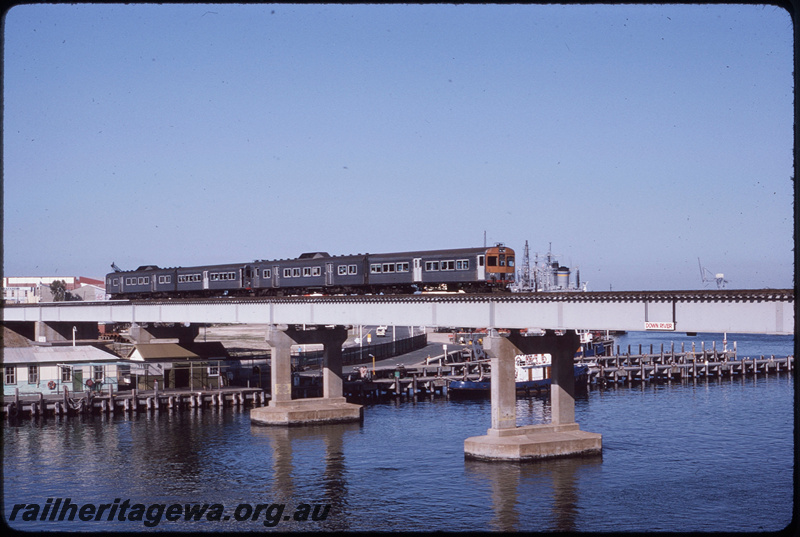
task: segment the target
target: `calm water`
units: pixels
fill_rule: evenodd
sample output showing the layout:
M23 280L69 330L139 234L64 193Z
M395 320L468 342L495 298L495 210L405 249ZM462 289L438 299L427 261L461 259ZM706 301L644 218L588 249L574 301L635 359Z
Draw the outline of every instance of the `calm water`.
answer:
M72 504L110 504L96 521L25 521L23 509L9 525L19 530L108 531L175 530L184 531L346 530L651 531L745 531L780 530L790 523L794 502L794 376L786 373L766 377L593 390L576 400L576 418L582 429L603 434L603 457L519 464L464 461L463 439L484 434L490 423L490 401L449 401L442 398L366 406L364 424L286 428L251 427L248 413L231 409L190 411L167 415L29 420L3 429L4 513L7 520L15 504L39 504L43 510L48 498L70 498ZM739 347L753 345L752 354L792 354L793 339L736 335ZM518 400L518 425L549 422L550 405L547 397ZM161 505L210 504L200 520L168 521ZM128 500L127 516L139 510L140 520L119 520L117 514Z

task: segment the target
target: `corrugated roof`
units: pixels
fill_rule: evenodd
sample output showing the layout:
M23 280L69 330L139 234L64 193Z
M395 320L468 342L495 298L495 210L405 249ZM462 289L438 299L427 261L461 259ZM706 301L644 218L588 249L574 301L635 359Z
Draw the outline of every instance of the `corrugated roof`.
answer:
M124 361L115 355L91 346L80 346L38 347L32 346L30 347L3 348L3 364L42 363L70 363L103 362Z

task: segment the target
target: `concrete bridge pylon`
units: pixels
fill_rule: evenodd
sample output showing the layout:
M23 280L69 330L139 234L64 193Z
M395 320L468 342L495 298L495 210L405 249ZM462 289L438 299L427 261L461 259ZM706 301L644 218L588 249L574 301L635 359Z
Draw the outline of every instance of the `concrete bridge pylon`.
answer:
M359 422L363 421L363 409L361 405L348 403L343 395L342 362L342 346L347 338L347 329L343 326L316 326L311 329L301 329L287 325L270 325L266 338L271 350L271 400L267 406L252 409L250 413L251 422L262 425L298 425L320 423ZM299 399L292 399L291 345L323 344L323 397Z
M575 420L574 407L574 354L579 345L579 338L574 330L566 331L562 336L548 329L543 336L522 336L517 330L505 338L494 329L484 341L484 347L491 360L491 425L486 435L467 438L464 443L465 457L490 460L529 460L562 457L599 455L602 451L602 434L581 431ZM552 356L551 377L551 423L547 424L518 427L516 423L516 393L514 373L514 359L517 354L533 354L548 353Z

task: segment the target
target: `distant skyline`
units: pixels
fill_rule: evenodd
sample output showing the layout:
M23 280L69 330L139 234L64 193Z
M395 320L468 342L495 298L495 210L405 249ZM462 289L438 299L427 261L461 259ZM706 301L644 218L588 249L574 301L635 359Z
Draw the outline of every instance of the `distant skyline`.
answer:
M312 250L340 254L470 247L499 241L516 250L520 266L526 239L533 254L546 255L550 243L559 263L579 270L590 291L717 288L702 281L697 258L712 273L724 273L729 288L793 287L793 200L793 26L788 12L774 5L404 5L36 4L11 7L4 19L3 216L3 276L105 276L112 262L126 270L143 265L182 266L293 257Z

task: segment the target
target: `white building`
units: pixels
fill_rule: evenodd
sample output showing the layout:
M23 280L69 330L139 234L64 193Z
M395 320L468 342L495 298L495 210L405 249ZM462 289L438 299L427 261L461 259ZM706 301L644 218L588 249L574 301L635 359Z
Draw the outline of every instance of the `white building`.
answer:
M8 303L28 303L51 302L53 297L49 286L55 281L60 280L65 282L65 288L70 294L83 300L106 300L105 281L84 277L63 276L65 277L3 277L3 299Z

